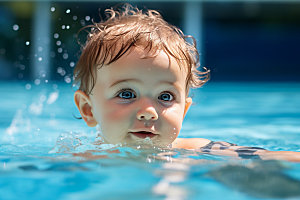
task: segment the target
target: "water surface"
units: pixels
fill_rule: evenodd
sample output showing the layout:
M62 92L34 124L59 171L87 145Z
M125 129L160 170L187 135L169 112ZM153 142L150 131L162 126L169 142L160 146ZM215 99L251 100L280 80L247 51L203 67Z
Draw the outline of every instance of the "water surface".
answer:
M73 90L70 85L59 83L49 83L45 85L37 85L31 84L30 90L27 83L15 83L1 82L0 87L2 97L0 101L1 105L0 128L0 199L53 199L54 195L56 199L205 199L243 199L247 200L260 199L298 199L300 195L300 164L277 161L243 160L222 156L207 155L197 151L133 147L126 147L110 145L95 145L99 139L95 128L88 128L83 121L73 116L80 116L73 102ZM202 137L217 141L227 141L240 145L261 147L271 150L283 150L300 151L300 84L285 83L211 83L202 88L191 92L194 102L186 118L180 137Z

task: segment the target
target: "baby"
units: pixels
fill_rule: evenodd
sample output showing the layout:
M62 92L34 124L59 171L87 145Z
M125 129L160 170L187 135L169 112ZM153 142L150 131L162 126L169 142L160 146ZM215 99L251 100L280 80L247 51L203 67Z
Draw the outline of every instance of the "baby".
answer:
M205 69L198 71L199 64L198 53L195 42L189 43L186 38L190 38L194 41L193 37L184 35L182 31L164 21L159 13L153 10L142 11L127 4L120 10L106 9L107 20L90 26L91 30L79 60L74 71L75 83L80 85L74 96L76 105L87 125L91 127L99 125L104 143L134 145L146 141L152 145L162 147L193 149L208 153L239 156L243 158L258 156L263 159L282 159L294 161L300 161L299 152L272 152L260 148L242 147L226 142L213 142L209 140L200 138L178 138L184 118L192 103L192 98L188 96L190 88L198 88L207 82L209 78L209 71Z

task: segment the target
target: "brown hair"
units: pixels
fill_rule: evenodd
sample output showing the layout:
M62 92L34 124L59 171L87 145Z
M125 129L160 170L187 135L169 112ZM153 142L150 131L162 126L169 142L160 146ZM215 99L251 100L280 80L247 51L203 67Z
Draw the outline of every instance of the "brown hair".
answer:
M167 23L162 17L159 12L152 10L142 11L126 3L121 9L105 9L106 20L83 28L83 29L90 28L86 43L82 48L82 53L74 70L74 83L79 85L79 89L83 91L87 94L91 94L96 81L96 71L104 65L108 65L114 62L124 55L128 51L137 46L142 47L148 51L149 57L154 56L161 50L165 51L168 56L173 56L181 67L182 63L187 69L188 74L186 80L186 88L188 92L190 87L196 88L201 86L209 80L209 71L205 67L203 72L196 69L200 66L199 59L199 55L196 46L195 39L191 36L184 35L182 31L176 27ZM194 43L188 43L187 38L191 38Z

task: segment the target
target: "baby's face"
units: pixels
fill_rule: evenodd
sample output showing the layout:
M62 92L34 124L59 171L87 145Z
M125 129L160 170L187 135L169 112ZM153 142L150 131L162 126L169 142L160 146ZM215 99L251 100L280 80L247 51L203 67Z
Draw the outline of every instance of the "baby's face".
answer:
M167 54L162 51L154 58L140 59L145 55L146 51L135 48L115 62L109 65L104 66L98 70L96 83L91 95L89 97L85 96L79 90L75 95L75 101L81 98L85 98L86 103L81 106L76 102L83 117L89 126L100 125L103 138L105 142L114 144L118 143L127 144L136 144L143 143L145 139L158 146L165 146L171 144L179 134L185 114L191 103L191 99L186 97L186 81L187 73L184 67L180 68L177 62L171 57L170 63Z

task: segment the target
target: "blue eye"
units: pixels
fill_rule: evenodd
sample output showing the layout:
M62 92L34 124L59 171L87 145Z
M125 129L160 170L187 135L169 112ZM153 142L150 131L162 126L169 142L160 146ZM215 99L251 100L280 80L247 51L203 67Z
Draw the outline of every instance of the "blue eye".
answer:
M118 97L124 99L129 99L136 98L136 95L131 91L127 89L126 90L122 90L122 91L118 93Z
M174 100L174 96L170 93L168 92L164 92L166 93L162 93L158 98L159 100L166 101L170 101Z

